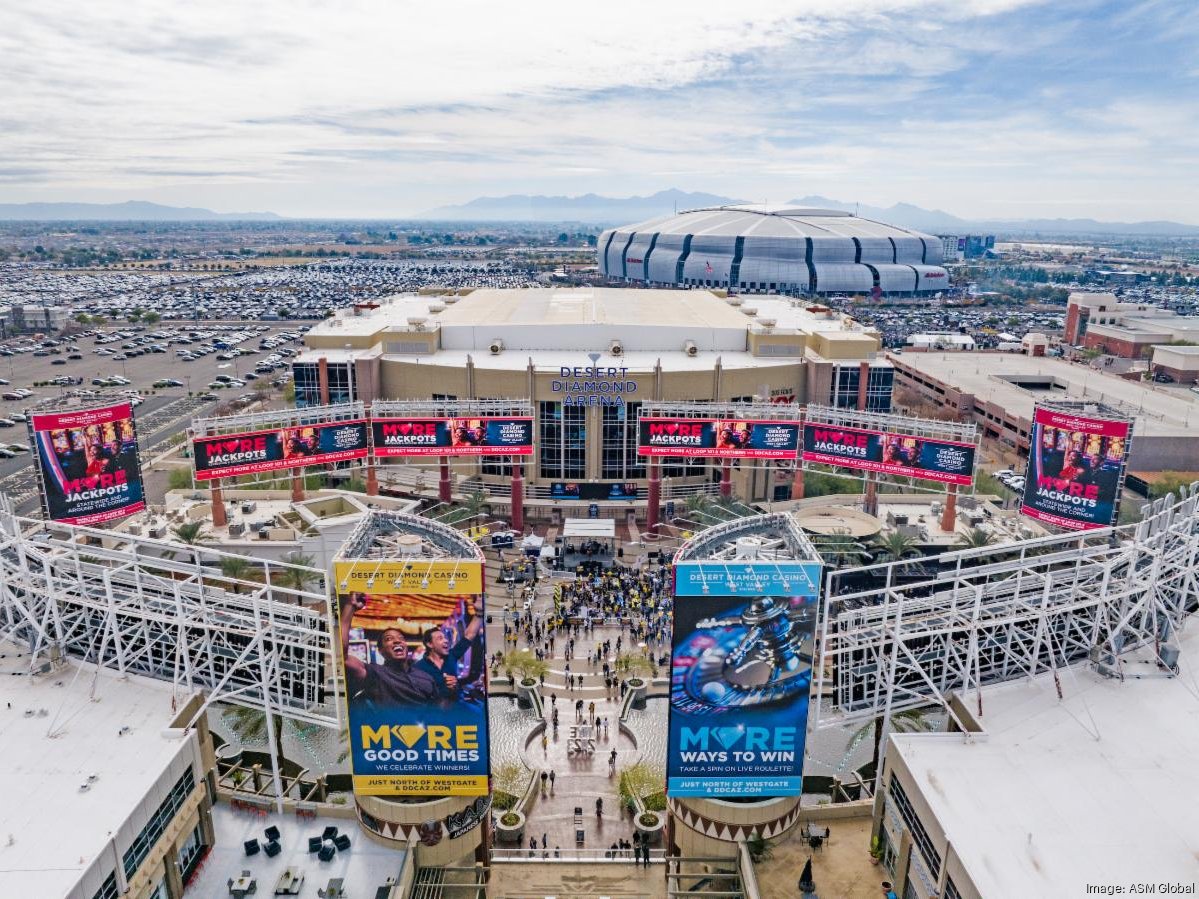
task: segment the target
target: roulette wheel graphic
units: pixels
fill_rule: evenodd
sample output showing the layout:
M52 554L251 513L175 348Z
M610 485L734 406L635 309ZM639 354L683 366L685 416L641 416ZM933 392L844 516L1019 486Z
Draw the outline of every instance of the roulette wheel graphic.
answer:
M808 598L759 597L742 606L730 608L722 617L701 617L690 635L681 638L672 655L671 702L673 707L685 713L715 713L731 709L758 708L786 702L810 689L816 601Z

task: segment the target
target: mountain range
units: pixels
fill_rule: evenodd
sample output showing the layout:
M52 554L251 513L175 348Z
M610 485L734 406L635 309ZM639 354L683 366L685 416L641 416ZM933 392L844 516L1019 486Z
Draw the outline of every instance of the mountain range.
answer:
M128 201L113 204L73 203L68 202L0 204L0 220L15 221L152 221L156 222L181 221L265 221L279 220L281 216L268 212L234 213L218 213L207 209L191 207L172 207L144 201Z
M464 204L440 207L411 218L428 221L580 223L595 226L632 224L690 209L752 202L714 194L668 189L647 196L609 197L592 193L576 196L514 195L476 198ZM1199 226L1167 221L1105 222L1092 219L966 219L941 210L929 210L906 202L882 207L847 202L811 194L781 204L790 207L836 209L894 225L935 234L990 233L1005 235L1064 235L1199 237ZM219 213L204 208L167 206L142 200L110 204L74 203L0 203L0 221L144 221L148 222L255 221L283 221L283 217L271 212Z
M577 222L595 225L621 225L635 223L685 210L713 206L742 204L748 201L706 193L695 193L672 189L650 195L621 198L588 194L572 197L517 194L499 197L481 197L463 204L440 207L419 215L419 219L448 221L520 221ZM963 233L978 232L1035 235L1122 235L1199 236L1199 226L1166 221L1133 222L1103 222L1092 219L1019 219L1015 220L965 219L941 210L929 210L907 203L898 203L888 207L876 207L811 195L786 201L783 206L835 209L902 227L933 233Z

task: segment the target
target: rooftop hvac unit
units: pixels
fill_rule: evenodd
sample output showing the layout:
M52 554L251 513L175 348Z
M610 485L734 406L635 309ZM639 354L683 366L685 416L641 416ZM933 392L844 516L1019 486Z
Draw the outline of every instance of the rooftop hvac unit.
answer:
M742 306L743 301L740 297L736 296L729 296L726 301L732 306Z
M442 302L448 305L457 303L461 297L455 294L449 294L442 298Z
M743 537L737 539L735 546L736 559L756 559L763 545L759 539L752 537Z
M744 315L752 317L757 315L758 311L757 307L747 306L743 306L739 309Z
M504 350L504 343L502 339L497 337L492 339L489 345L489 352L493 355L498 355Z
M698 355L698 347L694 341L690 340L686 340L684 343L684 352L689 357L694 357Z
M777 320L775 318L764 317L756 319L763 328L768 329L774 328L777 324Z
M166 527L163 525L155 525L148 529L148 536L152 539L164 539L166 536Z
M437 302L429 305L427 310L431 313L438 313L445 310L445 304L441 302Z
M421 316L407 317L407 324L415 330L419 331L422 330L428 318Z
M609 351L612 356L622 356L624 352L624 348L622 342L618 340L612 340L609 345Z

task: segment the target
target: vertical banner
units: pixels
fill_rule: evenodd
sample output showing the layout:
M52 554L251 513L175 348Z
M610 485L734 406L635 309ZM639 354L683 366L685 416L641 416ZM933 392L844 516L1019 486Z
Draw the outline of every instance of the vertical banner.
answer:
M138 512L145 508L144 491L131 404L127 402L109 406L58 413L30 415L30 428L41 478L42 493L47 516L51 520L80 525L99 524Z
M814 644L820 564L754 563L736 565L737 578L727 575L730 566L680 563L686 583L675 592L667 784L668 794L676 797L787 796L800 795Z
M1111 526L1117 519L1120 489L1126 464L1131 424L1127 419L1102 418L1038 407L1034 412L1029 459L1021 508L1021 512L1039 521L1074 531Z
M338 592L338 629L347 686L350 743L354 790L363 795L396 796L487 795L489 775L485 637L481 564L477 562L423 562L365 560L335 562L334 571Z

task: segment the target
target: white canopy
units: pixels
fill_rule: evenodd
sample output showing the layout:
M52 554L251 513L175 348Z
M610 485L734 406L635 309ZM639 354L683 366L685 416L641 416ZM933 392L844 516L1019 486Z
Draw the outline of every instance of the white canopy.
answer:
M569 518L564 521L563 535L564 539L607 539L614 540L616 535L615 530L615 520L608 518L593 519Z

